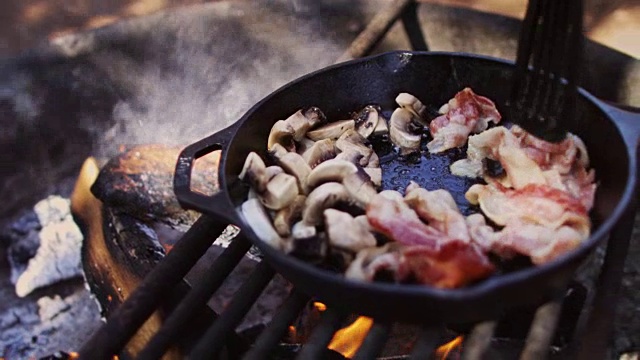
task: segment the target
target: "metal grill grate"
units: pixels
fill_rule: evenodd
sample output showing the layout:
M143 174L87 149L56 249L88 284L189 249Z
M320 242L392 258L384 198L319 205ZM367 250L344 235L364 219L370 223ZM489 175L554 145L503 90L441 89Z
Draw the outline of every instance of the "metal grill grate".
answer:
M131 338L154 311L166 305L164 300L175 295L183 278L227 225L207 216L202 216L121 306L81 349L80 357L86 359L107 359L121 352ZM612 320L613 303L620 284L622 268L632 229L633 213L626 215L611 235L592 308L583 315L569 347L573 356L581 359L604 358ZM208 269L208 276L195 283L188 292L176 295L181 298L178 304L170 311L161 328L151 339L137 357L141 359L158 359L185 333L207 308L206 303L248 251L251 245L240 233ZM276 273L266 262L261 262L236 294L224 312L209 323L192 344L190 357L194 359L237 358L230 350L234 343L234 330ZM376 15L367 27L354 41L339 61L366 56L386 34L395 21L400 19L414 50L428 50L417 16L417 3L413 0L396 0ZM294 289L267 326L243 355L242 359L263 359L276 348L292 323L311 299ZM562 297L538 308L531 325L520 359L541 359L546 357L561 313ZM298 359L326 359L327 345L349 314L337 308L330 308L323 312L320 322L297 355ZM497 321L489 321L475 325L463 345L463 359L481 359L486 353L497 327ZM354 359L372 359L379 356L389 336L392 324L375 320ZM420 333L408 359L428 359L441 343L445 328L439 324L427 324Z

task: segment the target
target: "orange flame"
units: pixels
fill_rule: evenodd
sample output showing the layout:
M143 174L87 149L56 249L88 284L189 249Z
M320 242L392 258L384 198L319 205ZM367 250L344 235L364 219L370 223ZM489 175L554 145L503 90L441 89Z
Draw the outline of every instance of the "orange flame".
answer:
M452 351L457 348L462 346L461 345L463 340L463 336L459 336L445 344L441 345L436 351L436 355L437 359L442 360L446 360L451 352Z
M336 333L328 346L328 348L333 350L341 354L347 358L352 358L362 343L373 324L373 320L370 318L361 316L355 320L352 324L340 330Z
M70 360L75 360L79 358L79 353L77 352L73 351L68 354Z
M314 302L313 304L316 309L321 312L322 312L326 310L326 305L320 302Z

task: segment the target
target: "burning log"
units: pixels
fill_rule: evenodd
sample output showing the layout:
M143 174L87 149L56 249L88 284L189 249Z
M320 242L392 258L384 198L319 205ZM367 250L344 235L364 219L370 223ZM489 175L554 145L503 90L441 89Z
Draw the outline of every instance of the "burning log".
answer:
M173 171L181 148L161 145L143 145L127 149L107 162L91 187L91 192L100 200L109 207L136 217L143 220L161 221L175 228L186 229L200 216L197 212L183 210L173 194ZM196 191L211 195L218 190L217 173L217 167L219 159L219 151L201 158L196 162L192 180L192 188Z

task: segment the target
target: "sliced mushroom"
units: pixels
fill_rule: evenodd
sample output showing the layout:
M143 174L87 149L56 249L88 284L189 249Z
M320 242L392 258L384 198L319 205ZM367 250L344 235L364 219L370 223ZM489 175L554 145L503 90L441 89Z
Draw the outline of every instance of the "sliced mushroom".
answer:
M363 171L359 171L343 178L342 183L353 202L358 206L365 209L366 207L377 193L377 192L372 182L367 174Z
M382 169L379 167L372 168L368 167L364 168L363 167L364 172L369 176L374 186L379 187L382 185Z
M311 169L302 156L294 152L290 152L282 151L282 146L276 145L272 151L271 154L286 173L293 175L297 179L298 185L303 194L307 192L306 181Z
M295 141L299 141L303 139L308 130L312 128L321 122L325 119L324 115L317 107L313 107L305 111L299 110L284 121L291 126L294 132L293 134L293 138Z
M335 145L335 141L331 139L326 139L315 142L313 146L303 153L302 156L310 167L313 169L319 164L325 161L336 157L337 153Z
M297 222L292 229L292 239L287 245L285 251L291 255L306 260L304 261L315 262L321 261L327 256L328 246L325 233L317 233L316 228L303 222Z
M303 211L303 220L305 224L312 225L317 225L322 222L323 212L325 209L341 202L349 202L350 198L349 194L342 184L334 182L330 182L321 185L314 189L307 197Z
M306 197L302 195L298 195L291 204L277 211L275 215L273 220L273 224L275 228L279 235L283 237L287 237L291 236L291 230L293 223L301 218L303 208Z
M363 156L357 151L350 149L349 150L341 152L335 157L335 159L347 161L357 165L360 165L360 161L362 160Z
M304 113L305 116L311 124L312 128L325 122L326 122L326 117L324 113L317 107L313 106L313 107L308 108Z
M267 146L268 150L271 151L275 144L279 144L283 146L287 151L295 151L295 145L294 138L295 130L292 126L288 124L283 120L278 120L273 126L269 134Z
M267 183L265 191L258 194L259 198L263 205L270 209L279 210L287 206L293 202L299 192L296 178L293 176L285 173L281 173L277 175Z
M394 280L398 281L407 276L408 267L403 266L403 260L393 244L390 243L380 247L372 247L366 248L358 252L355 258L345 272L345 277L350 279L364 281L373 281L378 271L388 271L392 273Z
M386 134L388 134L389 130L388 126L387 121L382 115L379 115L379 120L374 130L373 134L374 136L378 136Z
M346 130L350 129L354 129L355 125L355 121L351 119L347 120L343 120L329 123L317 129L307 132L307 137L312 140L317 141L325 139L338 139Z
M421 101L414 96L408 93L400 93L396 98L396 103L403 108L407 110L413 114L419 122L426 126L427 124L423 117L426 107Z
M268 167L267 167L265 172L266 174L267 179L270 180L277 175L284 172L284 171L281 166L273 165Z
M380 167L379 157L375 151L373 151L366 166L368 168L373 168Z
M242 170L239 175L239 178L247 183L251 188L260 193L264 191L269 178L267 174L267 169L263 160L256 152L250 152L246 159Z
M421 135L413 133L410 129L412 125L413 117L412 113L402 108L397 108L393 113L391 117L389 135L393 144L399 147L402 155L406 155L415 152L419 151L420 145Z
M355 125L357 132L365 138L368 138L374 131L379 121L379 111L375 106L369 105L362 109L358 114L355 120L356 124Z
M297 144L296 148L296 152L300 154L301 155L313 146L316 142L306 137L303 137Z
M365 227L361 223L357 221L348 213L333 209L325 209L324 214L325 225L330 245L341 248L357 252L365 248L376 246L376 240L372 233Z
M370 147L367 146L367 140L354 129L350 129L345 131L336 142L336 147L343 152L350 152L354 151L357 152L363 156L358 163L362 166L366 166L368 164L369 160L372 155L373 151Z
M320 164L311 171L307 179L307 185L309 189L315 189L318 185L329 182L341 182L348 175L356 173L358 170L357 166L350 162L344 160L332 159Z
M253 231L257 237L274 248L281 249L283 245L283 241L272 225L271 220L265 209L258 199L251 199L246 201L242 204L241 209L245 221Z

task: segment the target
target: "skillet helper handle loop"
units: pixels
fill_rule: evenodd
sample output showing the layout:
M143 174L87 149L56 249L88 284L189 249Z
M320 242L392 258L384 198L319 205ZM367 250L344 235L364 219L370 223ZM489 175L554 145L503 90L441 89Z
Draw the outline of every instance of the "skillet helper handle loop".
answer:
M197 159L210 153L217 150L224 151L235 129L234 124L210 136L188 146L181 151L177 161L174 178L174 191L179 203L183 208L195 210L206 214L219 216L225 219L229 219L228 212L228 207L224 198L224 190L221 189L216 193L212 195L207 195L191 190L191 181L194 164Z

